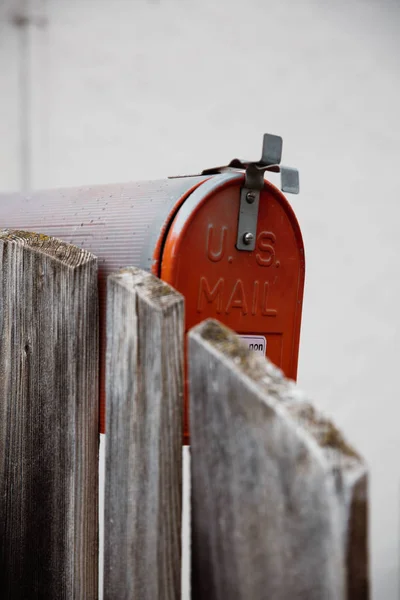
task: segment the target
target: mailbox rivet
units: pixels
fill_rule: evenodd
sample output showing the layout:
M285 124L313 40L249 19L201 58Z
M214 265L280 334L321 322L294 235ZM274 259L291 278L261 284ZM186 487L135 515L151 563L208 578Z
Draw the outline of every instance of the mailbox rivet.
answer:
M243 242L244 244L249 245L253 242L254 238L254 235L250 232L246 232L243 236Z
M252 191L248 191L246 195L246 199L249 204L251 204L255 201L256 197L256 194Z

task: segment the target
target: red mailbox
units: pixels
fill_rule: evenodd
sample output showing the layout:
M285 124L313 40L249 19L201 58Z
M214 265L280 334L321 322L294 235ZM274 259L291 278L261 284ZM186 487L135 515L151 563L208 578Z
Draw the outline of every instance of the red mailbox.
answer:
M251 163L235 159L227 166L204 171L201 175L172 178L166 180L37 192L27 198L21 195L3 195L0 199L0 227L44 233L84 247L99 257L100 286L103 291L105 278L111 272L130 265L140 266L165 280L185 296L186 329L209 317L217 318L242 336L252 349L266 355L292 379L296 379L305 269L304 250L300 229L294 213L282 192L264 178L264 171L280 171L283 191L298 192L298 171L280 166L282 139L276 136L265 135L261 161ZM104 404L102 400L100 428L104 431ZM185 420L185 440L188 441L188 424ZM100 301L104 309L104 293Z

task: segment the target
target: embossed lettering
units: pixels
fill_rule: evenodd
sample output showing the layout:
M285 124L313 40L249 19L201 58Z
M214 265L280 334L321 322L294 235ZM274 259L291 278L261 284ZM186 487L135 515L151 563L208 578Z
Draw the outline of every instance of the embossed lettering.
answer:
M263 295L262 306L262 314L263 316L276 317L277 315L277 310L268 308L269 285L269 282L265 282L264 285Z
M237 308L242 310L242 314L246 315L248 311L247 306L242 280L238 279L235 284L226 309L226 314L230 314L232 308Z
M216 299L217 305L216 311L219 315L222 311L222 304L223 298L222 298L224 286L224 279L220 278L212 290L211 290L208 282L205 277L201 277L200 282L198 300L197 311L202 313L203 309L203 298L209 303L213 303Z
M212 248L214 246L213 242L214 234L214 226L209 224L208 230L207 243L206 250L207 256L212 262L216 262L220 261L223 257L225 253L226 242L227 230L226 226L221 227L220 236L219 247L217 251L213 251Z
M269 317L277 317L278 310L268 307L270 286L270 282L262 282L256 280L246 286L241 279L237 279L227 288L227 283L222 277L218 279L216 283L211 285L206 277L202 276L199 282L199 287L197 309L199 313L203 312L207 304L212 305L218 315L222 313L229 315L233 309L239 309L243 316L249 314L249 307L251 316L259 315Z
M255 280L253 285L253 289L252 308L252 315L256 315L257 313L258 304L259 298L259 281Z
M261 266L267 267L271 266L274 260L275 256L275 250L272 244L275 244L276 240L276 237L274 233L266 231L264 231L259 234L257 241L257 248L259 251L256 255L256 259L257 263Z

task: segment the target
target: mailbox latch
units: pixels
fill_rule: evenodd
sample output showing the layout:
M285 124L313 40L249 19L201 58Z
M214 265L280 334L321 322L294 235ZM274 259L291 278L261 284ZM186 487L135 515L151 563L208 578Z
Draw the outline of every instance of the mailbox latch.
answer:
M227 166L203 170L202 175L214 174L237 169L245 171L245 182L240 194L240 204L238 224L238 230L236 246L238 250L247 251L252 251L255 249L260 192L263 188L265 171L281 173L281 188L283 192L299 194L299 174L297 169L287 167L280 164L282 155L283 139L279 136L264 133L261 159L257 162L243 161L239 159L233 159Z

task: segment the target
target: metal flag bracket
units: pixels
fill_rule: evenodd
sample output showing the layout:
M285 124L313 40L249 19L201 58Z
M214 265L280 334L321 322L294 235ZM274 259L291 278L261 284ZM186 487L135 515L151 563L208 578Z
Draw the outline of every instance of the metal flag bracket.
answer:
M247 251L253 251L255 247L260 193L264 185L264 175L266 171L281 173L281 188L283 192L295 194L299 194L299 174L297 169L292 168L281 165L283 139L279 136L264 133L261 159L256 162L245 161L235 158L228 165L204 170L201 175L209 175L237 169L245 171L245 183L241 189L237 239L236 246L238 250Z

